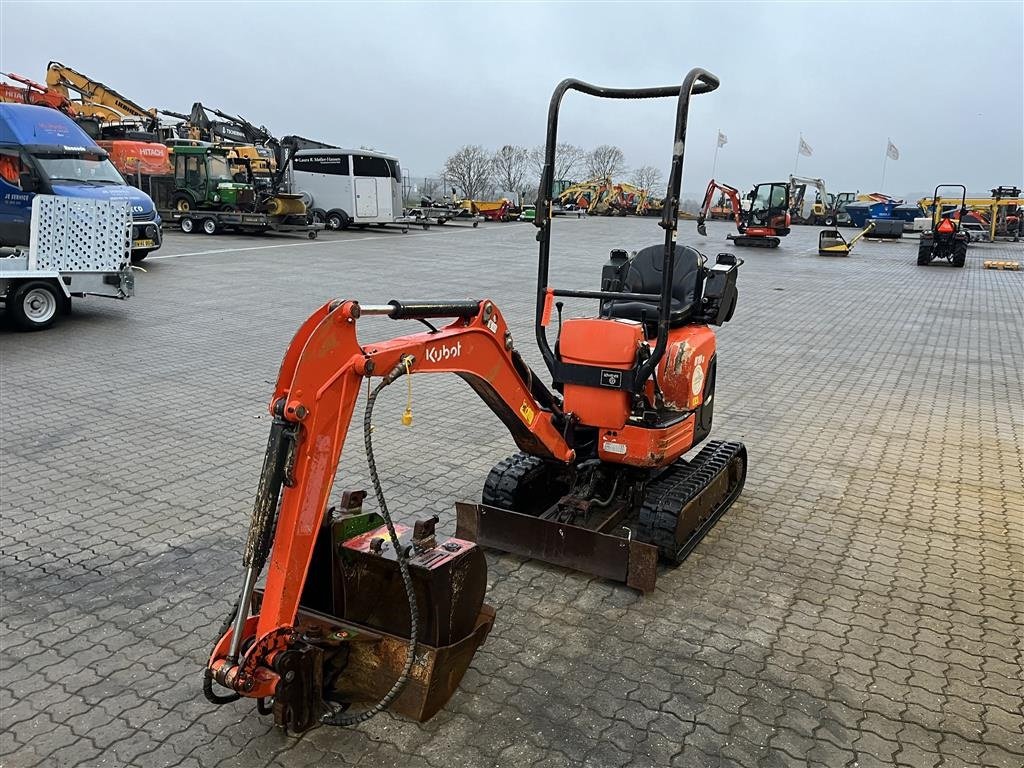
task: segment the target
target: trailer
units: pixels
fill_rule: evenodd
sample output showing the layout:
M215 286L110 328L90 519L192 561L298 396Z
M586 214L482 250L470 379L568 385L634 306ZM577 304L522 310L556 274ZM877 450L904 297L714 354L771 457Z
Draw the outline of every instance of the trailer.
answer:
M263 213L231 211L198 210L185 212L170 210L165 214L180 227L181 231L187 234L200 231L208 235L213 235L223 232L237 232L254 234L267 232L304 233L308 239L314 240L325 227L323 223L311 221L304 215L273 216Z
M363 229L371 225L402 224L402 176L399 161L395 157L374 151L360 149L323 148L298 150L291 155L282 174L289 193L301 195L309 211L330 230L357 228Z
M476 228L484 220L483 216L473 213L467 209L458 207L427 205L406 209L406 217L411 223L421 225L425 230L433 225L442 226L447 224L466 225Z
M52 326L59 315L70 312L72 297L98 296L124 300L134 295L134 277L131 266L132 215L130 202L123 200L105 200L36 194L32 202L32 215L28 249L18 248L8 255L0 257L0 297L8 320L20 330L41 330Z

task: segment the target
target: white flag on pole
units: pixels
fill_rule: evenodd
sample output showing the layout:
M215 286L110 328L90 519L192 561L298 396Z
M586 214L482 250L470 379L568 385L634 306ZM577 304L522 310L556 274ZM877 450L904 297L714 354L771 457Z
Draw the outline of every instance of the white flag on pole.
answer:
M799 140L798 153L801 155L809 157L813 155L813 151L811 147L801 136Z
M726 135L719 131L717 141L717 146L720 148L726 145L728 140Z
M889 138L887 148L887 156L894 160L899 160L899 151Z

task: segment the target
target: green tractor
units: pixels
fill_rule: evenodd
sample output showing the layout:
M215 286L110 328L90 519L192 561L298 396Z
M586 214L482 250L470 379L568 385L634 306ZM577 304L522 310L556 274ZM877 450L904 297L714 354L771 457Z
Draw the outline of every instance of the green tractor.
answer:
M222 148L207 146L176 146L173 150L174 174L173 208L181 213L196 210L252 211L255 207L256 195L250 171L245 168L245 161L230 156L228 151Z

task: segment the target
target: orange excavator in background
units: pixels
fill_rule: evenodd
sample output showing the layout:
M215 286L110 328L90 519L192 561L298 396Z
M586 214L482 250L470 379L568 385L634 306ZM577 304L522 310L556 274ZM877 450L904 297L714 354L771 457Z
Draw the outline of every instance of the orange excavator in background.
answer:
M746 475L746 448L740 443L711 441L687 461L681 457L708 438L712 424L717 367L715 327L733 317L740 260L723 253L712 266L697 250L676 243L687 116L691 95L714 91L720 81L705 70L693 69L679 86L636 89L601 88L574 79L561 82L550 101L544 163L536 208L539 250L534 333L553 384L550 389L517 351L507 320L491 300L396 301L378 306L339 299L321 306L299 329L284 357L270 405L273 422L244 554L242 588L214 646L204 676L204 695L218 705L249 696L280 725L298 733L314 726L358 724L387 707L424 721L449 699L495 617L483 602L487 571L480 544L592 573L646 591L654 589L658 557L675 564L686 557L739 495ZM560 103L569 90L608 99L677 98L672 166L658 243L632 253L614 248L602 270L599 290L558 289L549 283L555 150ZM374 405L381 390L406 376L444 372L460 376L507 427L520 452L496 464L483 485L482 504L458 504L455 537L438 536L436 515L408 527L393 523L374 459L371 429ZM367 394L362 433L378 513L363 512L361 491L345 493L338 508L327 508L350 421L370 378L381 379ZM356 326L373 316L421 322L428 330L374 343L359 343ZM596 302L587 316L562 319L563 300ZM556 310L559 330L553 346L546 335ZM348 711L351 702L377 702L360 711ZM264 564L268 569L264 588L255 588ZM440 318L452 319L444 328L430 324Z
M28 87L23 88L0 82L0 102L14 102L47 106L60 111L72 118L109 153L111 162L129 183L139 183L140 176L169 174L171 169L167 147L156 141L156 135L142 130L138 121L123 122L123 115L111 107L103 107L84 100L72 101L64 88L45 85L14 73L0 73L4 76Z
M26 86L24 88L0 82L0 102L15 103L22 103L45 106L56 109L73 118L78 116L70 100L64 95L28 78L12 73L0 72L2 76Z
M789 211L790 203L790 190L787 182L759 183L746 196L747 205L741 205L740 194L737 188L711 180L708 184L697 222L698 233L703 236L707 235L705 223L713 204L715 193L718 192L729 199L738 233L726 236L738 246L777 248L780 243L780 238L789 234L791 220Z

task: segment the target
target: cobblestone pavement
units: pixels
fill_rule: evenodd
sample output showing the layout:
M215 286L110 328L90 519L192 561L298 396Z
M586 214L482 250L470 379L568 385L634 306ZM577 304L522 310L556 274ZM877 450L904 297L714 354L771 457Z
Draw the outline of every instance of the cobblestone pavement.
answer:
M319 729L299 739L282 735L246 701L214 709L200 694L200 670L241 575L241 548L268 428L266 405L285 345L306 316L324 300L490 296L504 310L525 353L531 351L535 259L532 227L511 224L404 234L371 231L328 235L317 241L171 234L128 304L86 299L55 330L29 335L1 331L3 468L0 763L7 768L34 766L511 766L993 766L1017 768L1024 762L1022 719L1022 414L1024 273L985 271L982 258L1022 258L1024 245L973 246L966 269L914 266L915 243L859 243L849 259L818 258L815 229L796 230L777 252L745 250L736 318L721 330L715 436L747 443L751 467L742 498L681 567L661 572L656 592L644 598L623 587L513 557L489 555L489 601L499 609L495 627L447 709L422 727L386 714L355 730ZM436 510L450 533L455 499L476 500L488 468L514 449L512 441L471 390L455 377L414 378L415 427L399 426L405 392L385 392L376 409L378 461L392 505L406 519ZM557 221L555 282L571 287L596 286L609 247L637 248L660 239L654 220ZM369 487L358 431L353 431L335 489ZM369 317L360 326L366 340L396 334L400 325ZM713 226L705 251L728 250L725 225ZM689 222L681 239L696 242Z

